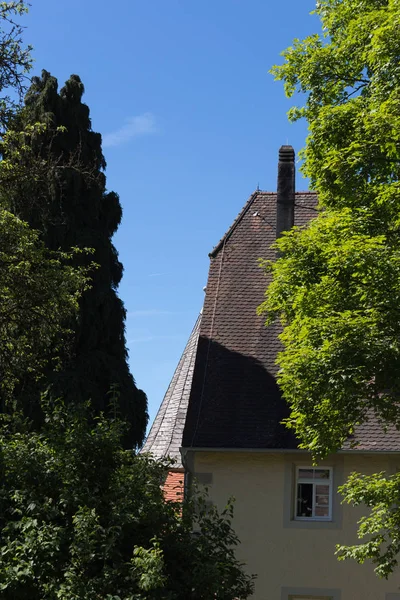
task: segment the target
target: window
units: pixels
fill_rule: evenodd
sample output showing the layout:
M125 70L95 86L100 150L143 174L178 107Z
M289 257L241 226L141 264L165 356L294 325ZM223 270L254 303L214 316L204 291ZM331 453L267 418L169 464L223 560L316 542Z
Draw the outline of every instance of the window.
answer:
M333 600L331 596L314 596L294 595L290 595L288 600Z
M341 600L341 593L339 589L332 589L310 588L290 588L284 587L282 589L281 600Z
M343 524L343 508L340 495L336 491L338 487L344 483L343 468L343 455L336 455L333 459L334 463L328 463L329 466L322 466L314 467L306 466L309 458L292 455L286 455L285 461L284 500L282 506L283 527L297 529L341 529ZM329 596L324 589L320 596ZM316 592L310 596L319 596ZM288 600L287 596L282 600ZM301 592L307 597L306 593Z
M297 467L296 472L296 483L295 506L294 515L296 520L311 520L328 521L332 519L332 468ZM308 600L308 598L299 596L299 600ZM298 600L295 596L292 600Z
M290 595L288 600L333 600L332 596L314 596L294 595Z

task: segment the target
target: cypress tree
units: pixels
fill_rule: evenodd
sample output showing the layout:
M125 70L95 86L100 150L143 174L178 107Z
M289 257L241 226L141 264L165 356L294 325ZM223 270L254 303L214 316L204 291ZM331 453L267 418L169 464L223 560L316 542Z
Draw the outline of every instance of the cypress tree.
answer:
M45 124L45 129L36 130L30 140L30 159L44 166L44 176L37 177L34 186L23 192L15 186L8 199L11 209L40 232L45 243L50 250L68 250L73 247L94 249L90 256L82 252L76 260L82 264L94 262L99 266L92 272L92 287L81 298L78 319L71 324L73 335L72 349L65 353L61 370L49 374L47 384L52 395L62 396L67 403L91 400L95 413L109 412L110 390L115 389L119 399L119 415L129 423L129 429L125 441L127 447L138 446L143 442L147 420L147 399L143 391L138 389L128 367L125 334L126 311L116 291L122 276L123 268L111 239L121 221L122 211L118 195L113 192L106 192L105 161L101 146L101 134L92 131L88 105L82 103L84 87L78 75L72 75L59 92L57 80L44 70L41 77L34 77L25 98L25 106L18 120L17 128L23 131L38 122Z

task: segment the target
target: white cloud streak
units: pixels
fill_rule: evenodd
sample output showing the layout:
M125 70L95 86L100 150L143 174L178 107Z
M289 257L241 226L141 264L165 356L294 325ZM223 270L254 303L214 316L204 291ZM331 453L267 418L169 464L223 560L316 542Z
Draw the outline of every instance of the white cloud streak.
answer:
M144 113L144 114L131 117L127 119L126 124L117 130L108 134L105 134L102 139L103 147L114 147L126 143L135 137L152 134L157 131L155 119L154 115L151 113Z

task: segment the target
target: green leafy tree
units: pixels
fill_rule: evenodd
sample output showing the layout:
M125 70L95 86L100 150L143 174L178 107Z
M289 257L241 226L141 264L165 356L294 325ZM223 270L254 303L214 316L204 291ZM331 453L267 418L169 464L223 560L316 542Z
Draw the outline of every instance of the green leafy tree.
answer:
M36 379L41 379L46 368L59 369L59 357L62 350L71 343L71 333L64 324L77 313L80 294L88 287L88 271L84 268L75 268L71 264L75 253L62 253L50 252L39 238L39 235L17 217L3 209L0 209L0 403L2 411L12 412L16 407L15 390L24 378L27 371ZM51 348L52 354L50 358L49 352Z
M22 15L27 12L27 4L22 0L16 0L14 1L5 1L0 3L0 117L0 126L3 134L7 126L9 119L14 116L15 111L24 93L27 79L27 74L32 67L31 50L31 46L24 46L22 36L23 32L23 28L19 20Z
M39 399L44 421L39 430L18 404L16 390L24 385L26 371L36 379L62 368L65 376L70 371L74 376L78 365L65 365L66 356L76 361L81 348L97 351L97 362L115 369L106 386L117 382L118 394L111 399L111 414L125 413L132 418L132 404L137 391L127 371L123 330L124 309L114 293L122 271L110 239L122 212L116 194L106 194L99 134L91 133L87 107L80 102L83 88L77 76L72 78L58 95L56 81L44 72L42 80L35 79L23 114L16 117L10 98L4 97L0 109L0 121L15 126L2 133L0 175L0 399L2 406L0 417L0 596L6 600L162 600L246 599L253 590L253 578L245 574L233 551L238 541L231 527L232 503L220 515L215 508L209 509L203 496L192 497L183 504L165 502L161 485L169 467L124 449L128 438L138 443L145 425L145 396L136 394L135 418L125 425L118 417L105 417L100 407L107 407L104 397L94 397L94 412L84 397L91 384L73 390L65 403L47 394ZM10 38L5 39L0 27L0 93L7 84L15 92L23 69L30 67L29 53L21 51L20 29L6 18L25 9L22 2L0 4L0 22L8 21ZM92 316L107 337L96 347L96 329ZM7 210L8 206L36 226L40 233ZM93 278L95 293L88 292L89 272ZM12 69L8 80L2 70L8 66ZM92 336L85 347L79 337ZM91 261L99 259L97 271ZM96 364L92 372L101 376ZM94 248L92 256L85 248Z
M267 313L267 323L279 318L283 325L282 341L285 348L278 358L280 367L279 382L292 411L287 424L294 428L302 443L317 459L337 450L357 425L373 418L385 425L400 426L400 65L400 0L320 0L315 11L321 21L323 32L295 42L284 53L284 64L273 69L276 78L283 81L288 97L300 91L303 104L290 110L289 118L293 121L303 117L308 121L309 133L303 155L303 173L310 178L312 188L318 191L320 210L308 227L285 234L278 243L280 257L275 264L264 265L273 277L261 310ZM372 541L348 551L342 550L342 556L353 556L360 561L370 558L377 563L378 574L385 575L397 564L393 556L399 549L398 512L393 507L393 493L383 494L373 491L378 480L380 489L394 490L400 481L396 475L387 482L377 475L377 479L352 477L344 489L347 501L365 502L373 508L370 519L361 526L360 535L374 532ZM396 518L389 518L393 510Z
M56 370L60 368L60 355L71 347L72 338L68 323L76 319L79 297L88 287L89 266L93 271L89 252L70 248L64 252L53 252L46 248L38 234L16 216L8 211L9 205L5 200L8 192L17 181L23 183L31 198L33 185L52 165L32 161L17 165L5 159L5 155L27 154L26 138L31 137L33 132L44 131L44 126L37 124L20 133L10 131L9 127L19 109L28 80L28 73L32 67L31 47L24 45L20 17L27 12L27 4L19 0L0 3L0 151L2 158L0 165L0 399L0 411L12 412L19 405L15 390L22 390L28 374L32 381L42 381L45 369ZM34 413L33 403L29 397L26 408L28 413Z
M59 401L53 403L43 399L46 421L40 431L30 431L29 423L22 419L1 417L0 433L0 596L5 600L175 600L246 599L253 590L252 577L246 575L234 555L234 548L238 541L231 527L232 509L230 505L220 514L214 509L208 510L202 495L183 504L165 501L160 484L167 473L168 464L155 461L122 448L124 423L100 416L94 422L88 405L65 405Z
M77 256L74 264L81 266L93 260L98 266L92 277L92 287L84 293L80 301L79 319L69 324L74 331L74 346L64 355L63 368L49 373L48 384L54 397L62 396L66 402L90 399L97 413L108 410L109 392L112 387L119 388L118 412L131 424L126 434L126 445L131 447L142 444L147 422L147 402L145 394L137 388L128 367L125 337L125 309L116 292L123 269L111 239L121 220L122 211L118 196L113 192L106 192L105 163L101 148L101 135L92 131L88 108L81 100L84 89L78 76L73 75L59 92L57 80L44 70L41 78L35 77L25 99L25 106L12 123L11 141L4 155L9 172L3 169L5 184L0 193L4 205L40 232L48 249L67 251L73 247L94 249L91 258L84 254Z

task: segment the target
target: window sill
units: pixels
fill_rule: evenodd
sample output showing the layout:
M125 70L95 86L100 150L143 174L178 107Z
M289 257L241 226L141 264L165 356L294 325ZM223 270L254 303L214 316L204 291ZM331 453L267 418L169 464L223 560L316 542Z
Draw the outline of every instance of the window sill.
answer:
M294 521L305 522L311 522L326 523L333 522L333 519L330 517L325 518L323 517L317 518L319 517L294 517L293 519Z
M307 518L301 519L296 519L292 518L290 519L284 519L284 527L303 529L315 530L322 529L341 529L342 527L341 523L332 519L330 520L319 520Z

